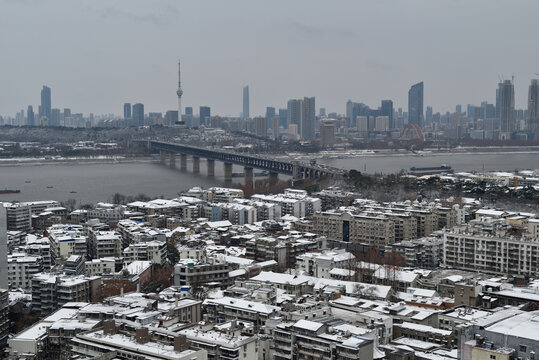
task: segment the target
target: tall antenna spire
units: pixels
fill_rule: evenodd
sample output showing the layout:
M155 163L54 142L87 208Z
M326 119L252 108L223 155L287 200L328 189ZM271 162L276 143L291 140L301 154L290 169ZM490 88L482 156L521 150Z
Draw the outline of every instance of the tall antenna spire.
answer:
M180 60L178 60L178 88L176 93L178 97L178 121L181 122L182 120L182 113L181 98L183 94L183 90L181 88L181 73Z

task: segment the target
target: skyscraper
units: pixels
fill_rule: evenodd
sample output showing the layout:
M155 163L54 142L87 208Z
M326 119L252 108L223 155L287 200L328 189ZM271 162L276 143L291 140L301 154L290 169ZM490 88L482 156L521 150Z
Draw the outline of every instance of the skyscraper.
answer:
M382 100L381 105L381 115L384 116L388 116L389 120L389 129L393 129L394 128L393 115L393 104L392 100Z
M500 98L503 85L503 82L500 81L498 84L498 88L496 90L496 118L499 119L500 119Z
M280 126L284 128L282 129L287 129L288 125L288 110L286 109L279 109L279 112Z
M274 119L272 118L276 115L275 108L276 107L266 107L266 118L269 120Z
M211 116L211 111L210 107L206 106L200 106L199 111L200 122L199 120L200 125L205 125L205 124L209 125L209 119Z
M41 104L39 116L42 117L47 117L47 119L50 119L51 115L51 89L44 85L41 91Z
M532 79L529 87L528 98L527 126L531 137L536 140L539 140L539 81L536 79Z
M182 115L181 98L183 94L183 91L181 87L181 73L180 60L178 60L178 88L176 93L178 97L178 121L182 122Z
M132 120L133 118L132 124L136 126L143 126L144 124L144 105L140 103L137 103L133 105L132 110Z
M427 106L426 110L426 114L425 119L426 124L431 124L432 122L432 120L433 110L431 106Z
M249 86L245 86L244 88L243 86L243 108L242 117L244 118L248 118L250 117L249 110Z
M315 128L316 116L315 97L305 97L303 100L303 109L301 119L300 129L300 133L301 139L306 140L315 140Z
M7 221L6 208L2 205L0 205L0 289L8 289L8 261L7 257L8 253L7 244Z
M191 107L186 107L185 110L185 114L187 115L191 115L192 117L193 113L193 108Z
M415 124L420 127L424 127L423 114L423 90L424 92L423 82L419 82L421 83L414 84L410 89L408 93L408 124Z
M500 140L509 140L514 129L514 88L513 84L511 80L505 80L501 88L500 93L499 99L500 109L500 134L499 136Z
M124 115L124 120L127 120L131 118L132 116L132 110L131 103L124 103L124 111L123 109Z
M35 124L35 120L33 108L30 104L27 109L27 125L32 126L36 125Z
M299 131L302 113L302 100L300 99L292 99L288 101L287 116L287 126L291 124L297 125L296 126Z

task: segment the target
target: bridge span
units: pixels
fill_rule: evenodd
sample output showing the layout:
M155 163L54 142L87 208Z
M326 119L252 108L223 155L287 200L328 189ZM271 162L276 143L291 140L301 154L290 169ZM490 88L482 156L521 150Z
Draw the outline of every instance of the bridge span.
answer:
M246 184L253 181L253 168L268 171L272 180L276 181L279 174L291 176L293 180L306 179L319 179L323 177L329 177L333 178L342 176L345 172L344 170L313 164L304 164L296 161L292 162L270 159L258 156L248 155L225 151L220 149L211 149L176 143L153 140L147 140L147 146L152 150L159 151L161 163L165 163L168 156L170 167L176 167L176 155L179 154L180 158L180 166L182 170L187 170L187 156L191 156L193 160L193 173L200 173L200 158L207 158L207 176L215 176L215 161L220 161L224 163L225 181L232 181L232 164L240 165L244 166Z

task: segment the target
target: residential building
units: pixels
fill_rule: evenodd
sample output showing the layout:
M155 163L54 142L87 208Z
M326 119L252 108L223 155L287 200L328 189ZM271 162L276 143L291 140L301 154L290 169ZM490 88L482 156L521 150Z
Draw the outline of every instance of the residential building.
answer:
M8 256L8 270L7 275L9 284L11 288L21 288L25 290L31 290L31 280L34 275L43 271L43 259L39 256L30 256L24 253L14 253Z
M203 285L213 283L214 285L223 286L228 283L229 273L232 270L230 265L223 261L213 258L208 258L205 262L201 262L191 259L182 260L174 266L174 284L177 286L184 286L199 287Z
M132 110L132 125L137 126L143 126L144 124L144 105L140 103L137 103L133 105Z
M132 115L132 110L131 103L124 103L123 112L124 116L124 120L128 121L129 120L131 119Z

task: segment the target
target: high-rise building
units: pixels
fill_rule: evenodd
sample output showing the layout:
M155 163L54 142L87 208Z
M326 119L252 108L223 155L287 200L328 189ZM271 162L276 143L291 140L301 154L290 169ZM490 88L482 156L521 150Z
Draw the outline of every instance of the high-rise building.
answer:
M208 124L209 126L209 120L211 116L211 111L210 107L206 106L200 106L199 111L200 122L199 120L200 125L203 125Z
M280 134L280 119L278 116L274 116L271 121L272 125L272 131L273 137L274 139L278 139Z
M49 119L49 126L59 126L61 125L60 122L61 113L60 109L54 108L55 109L51 109L51 115Z
M292 124L296 125L299 133L300 124L302 115L302 109L303 105L301 99L292 99L288 101L287 116L287 126L291 125Z
M279 109L280 126L284 128L282 129L287 129L288 125L288 110L286 109Z
M424 89L423 82L419 82L421 83L414 84L410 89L408 93L408 124L415 124L420 127L424 127L423 114L423 97Z
M335 143L335 121L330 119L325 119L320 121L320 143L321 147L329 147L334 145Z
M514 104L515 99L514 94L514 88L513 84L511 80L505 80L501 88L499 100L500 106L500 134L499 136L500 140L509 140L514 129Z
M35 124L35 118L33 108L30 104L27 109L27 125L32 126L36 125Z
M245 86L244 88L243 86L243 108L242 117L244 118L248 118L250 117L249 108L249 86Z
M192 117L193 113L193 108L191 107L185 107L185 115L191 115Z
M319 117L321 118L325 118L327 116L326 113L326 109L325 107L321 107L319 111Z
M171 126L178 122L179 120L178 115L178 111L176 110L169 110L171 111L167 111L165 115L165 124Z
M461 114L462 112L462 105L458 104L460 105L456 105L455 110L456 113Z
M143 126L144 124L144 105L140 103L137 103L132 106L132 120L133 118L132 124L136 126Z
M500 119L500 101L501 93L503 85L503 82L500 81L498 84L498 88L496 90L496 118L499 119Z
M527 124L528 132L530 133L530 137L536 140L539 140L539 81L536 79L532 79L529 87L528 98Z
M131 119L132 115L132 110L131 103L124 103L123 114L124 112L124 120L126 120Z
M255 118L255 132L257 136L263 137L267 137L267 129L268 131L267 122L268 124L267 118L259 116Z
M48 117L46 118L50 120L51 114L51 89L44 85L41 91L41 104L39 116L42 117Z
M273 116L274 118L276 114L275 110L275 107L266 107L266 117L268 120L268 128L272 128L272 122Z
M393 115L393 104L392 100L382 100L381 105L381 115L384 116L388 116L389 120L389 129L393 129L394 128Z
M0 289L8 289L8 258L7 235L7 221L6 208L2 205L0 205Z
M300 131L300 135L302 140L314 140L315 138L316 109L315 104L315 97L304 97L303 102L303 109L301 118Z
M432 122L432 120L433 110L431 106L427 106L426 111L425 122L430 125Z

